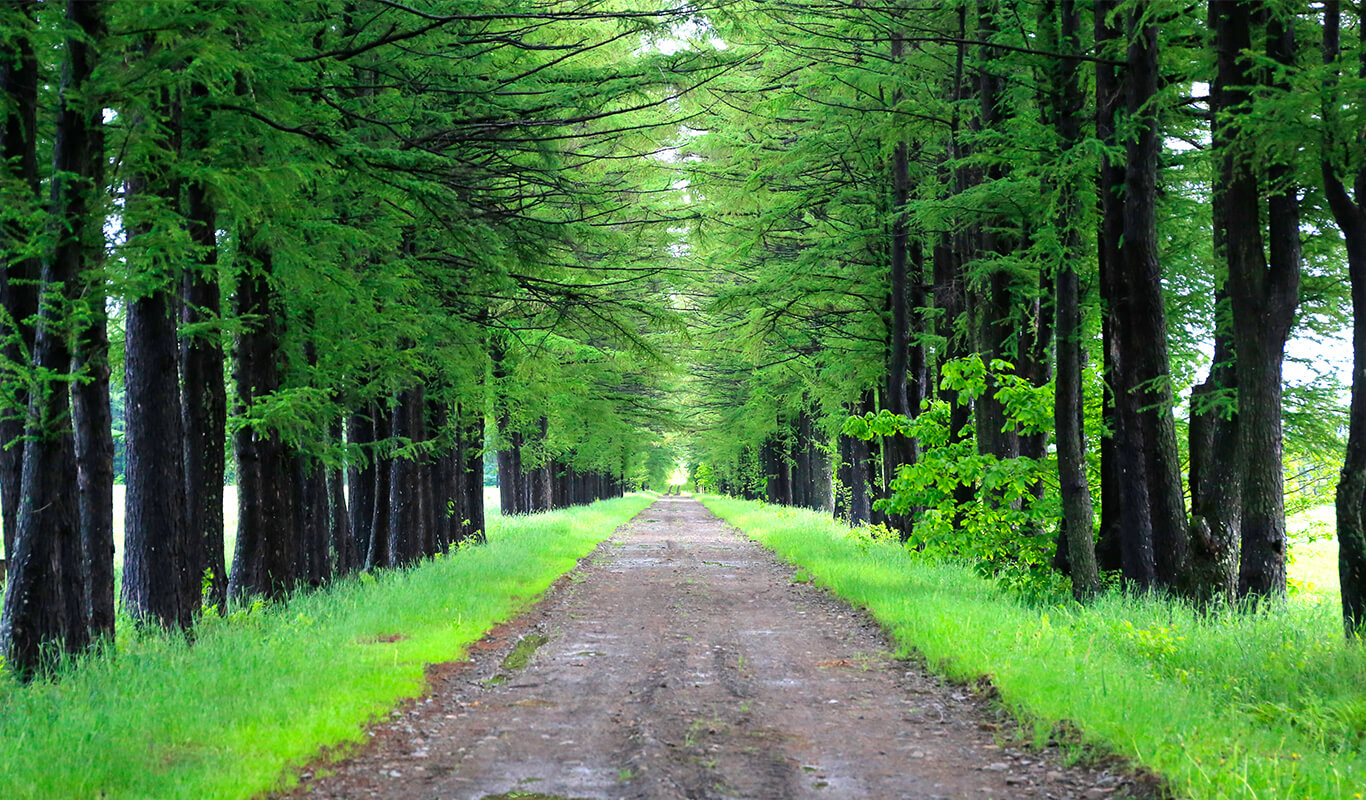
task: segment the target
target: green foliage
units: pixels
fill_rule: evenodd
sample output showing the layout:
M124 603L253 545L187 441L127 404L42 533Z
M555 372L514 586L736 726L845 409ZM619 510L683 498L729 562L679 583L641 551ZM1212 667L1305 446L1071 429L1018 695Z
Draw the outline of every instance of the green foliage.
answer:
M569 511L492 521L487 546L463 548L453 557L429 561L408 570L362 575L276 605L240 608L225 618L206 616L197 628L193 648L181 637L151 632L120 642L118 654L94 654L64 669L57 680L22 686L0 683L0 780L6 798L48 800L82 797L194 798L248 798L295 783L293 770L329 748L362 742L364 724L422 690L425 664L460 659L466 647L493 626L526 608L558 577L649 502L647 497L631 496Z
M1108 594L1089 606L1076 605L1059 592L1056 603L1022 602L958 565L924 557L890 542L881 543L817 514L709 496L704 502L715 512L852 604L867 609L891 635L901 655L922 654L932 669L960 682L990 677L1008 708L1033 728L1036 742L1046 744L1059 724L1080 733L1082 746L1121 756L1162 776L1176 796L1216 799L1259 797L1356 800L1366 782L1364 695L1359 677L1366 669L1366 653L1355 643L1342 641L1336 602L1316 597L1256 613L1200 612L1165 599Z
M982 574L997 576L1006 583L1037 591L1053 588L1059 580L1051 565L1061 511L1056 492L1047 490L1047 483L1057 481L1054 458L1002 458L978 452L971 430L951 430L952 409L948 401L928 399L913 421L886 411L847 419L843 433L865 439L898 435L912 436L922 447L916 464L902 466L890 486L891 496L877 501L877 507L894 514L913 515L914 523L906 545L934 557L966 561ZM1014 374L1012 364L996 359L989 369L980 357L973 355L942 364L942 388L956 392L957 402L966 404L986 391L990 380L1006 411L1007 424L1029 433L1052 430L1052 386L1035 387Z

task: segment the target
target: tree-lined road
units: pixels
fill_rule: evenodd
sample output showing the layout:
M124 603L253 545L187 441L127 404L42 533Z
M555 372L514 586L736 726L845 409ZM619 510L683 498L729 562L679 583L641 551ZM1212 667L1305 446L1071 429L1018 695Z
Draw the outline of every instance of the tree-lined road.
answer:
M435 669L433 693L376 730L372 744L325 778L303 784L298 794L318 798L486 798L490 797L695 798L1074 798L1124 796L1123 785L1107 773L1057 767L1052 757L1001 746L1006 723L961 687L943 685L912 663L891 659L885 639L870 620L806 581L794 581L793 570L721 522L694 499L665 497L626 526L522 620L504 628L466 666ZM543 641L520 669L516 659Z

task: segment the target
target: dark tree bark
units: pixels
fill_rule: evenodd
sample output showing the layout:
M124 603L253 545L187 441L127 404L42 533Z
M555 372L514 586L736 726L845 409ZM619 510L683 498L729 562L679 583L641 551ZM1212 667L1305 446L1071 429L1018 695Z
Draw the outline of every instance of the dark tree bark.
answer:
M127 306L125 360L127 398L125 428L127 482L122 600L125 609L135 620L183 630L191 626L201 601L200 582L196 569L200 543L191 539L186 524L185 479L183 468L184 441L182 436L176 362L178 347L173 296L164 286L150 295L132 300Z
M1339 112L1340 100L1336 77L1341 50L1341 2L1329 0L1325 4L1323 59L1332 69L1325 87L1324 115L1326 135L1322 145L1321 170L1329 206L1345 240L1353 310L1353 371L1347 447L1336 495L1337 526L1344 633L1351 639L1360 636L1366 623L1366 164L1360 160L1361 136L1345 129ZM1366 78L1366 14L1358 9L1357 31L1363 37L1357 74ZM1350 99L1359 105L1364 98L1358 95Z
M348 510L350 518L350 526L357 554L357 567L364 567L370 550L374 518L376 480L375 453L372 446L376 438L374 418L378 410L372 405L352 415L347 419L347 438L352 456L348 459L347 472Z
M0 87L5 114L0 132L0 175L5 175L27 190L28 199L34 209L40 204L40 179L37 160L37 99L39 71L34 48L28 36L10 30L5 47L0 49ZM24 255L32 235L18 220L0 222L0 301L5 311L5 319L0 321L0 335L3 339L3 361L21 365L33 351L34 335L33 319L37 316L41 260L35 255ZM3 530L3 545L6 556L12 558L21 486L25 421L30 397L21 375L4 374L4 381L10 388L0 409L0 526ZM10 6L15 19L31 26L38 4L35 0L22 0Z
M330 513L330 500L325 469L317 460L301 453L295 453L292 458L294 471L296 529L299 533L298 578L305 585L314 589L324 585L332 576Z
M1113 140L1120 95L1129 119L1137 121L1135 132L1126 140L1123 184L1116 184L1117 175L1107 167L1102 177L1103 221L1101 252L1103 295L1109 306L1115 350L1111 355L1111 373L1115 381L1116 474L1119 485L1121 548L1123 576L1134 588L1176 587L1186 565L1189 539L1174 424L1166 339L1166 320L1156 236L1156 203L1161 131L1154 104L1160 78L1156 24L1139 9L1130 8L1124 15L1128 45L1122 79L1117 84L1115 72L1103 66L1097 75L1103 132ZM1098 43L1111 44L1119 34L1104 20L1114 7L1108 0L1095 4Z
M125 351L126 410L125 415L126 470L125 537L122 595L123 608L137 621L185 631L192 625L201 601L198 568L200 546L188 533L184 465L185 444L181 422L181 402L177 364L179 349L176 326L175 271L146 244L154 229L148 210L154 196L175 207L179 186L165 179L165 165L147 160L137 166L125 185L129 226L129 267L141 274L151 287L147 294L126 298ZM175 146L166 135L179 124L167 92L152 102L148 118L132 119L136 130L164 150Z
M54 652L77 653L91 641L85 591L75 444L70 417L68 384L62 380L48 381L30 401L28 439L24 449L20 502L0 624L0 647L9 667L21 676L32 676ZM67 1L66 19L80 34L67 38L54 140L54 175L51 187L51 208L56 224L54 249L41 274L43 303L38 316L34 349L34 365L54 375L66 375L72 363L61 300L76 302L83 273L102 253L103 232L95 195L102 187L93 180L102 123L102 109L98 99L85 95L104 29L104 4Z
M514 458L516 450L508 431L510 423L508 417L505 415L498 420L499 434L504 437L504 445L496 453L501 514L508 516L518 513L516 501L516 467Z
M1080 263L1083 249L1080 234L1074 221L1081 217L1080 193L1072 180L1064 177L1056 222L1061 238L1060 258L1057 266L1054 303L1057 335L1056 356L1057 368L1054 414L1060 492L1063 510L1062 531L1074 596L1085 600L1101 589L1093 538L1094 517L1087 476L1082 427L1083 411L1082 372L1083 354L1079 283L1075 265ZM1070 152L1081 140L1082 95L1079 83L1079 61L1063 57L1050 64L1053 124L1061 146ZM1052 27L1054 12L1057 16L1057 47L1063 53L1079 53L1080 16L1074 0L1059 0L1057 6L1050 0L1042 5L1041 23Z
M361 566L361 558L351 531L351 518L345 494L345 471L338 467L327 467L325 471L327 498L329 536L334 560L334 573L342 576L349 575ZM330 438L335 443L342 443L344 425L340 418L330 425Z
M1250 96L1243 52L1250 44L1250 30L1246 12L1232 3L1210 3L1208 24L1214 35L1217 75L1211 91L1213 145L1222 154L1213 187L1212 216L1215 254L1225 265L1216 282L1214 360L1208 379L1192 390L1190 429L1191 553L1187 579L1188 591L1197 602L1232 601L1236 593L1241 534L1244 462L1234 406L1238 392L1228 282L1231 276L1261 269L1263 259L1257 173L1238 163L1234 150L1238 124L1229 120L1229 115L1245 113Z
M1136 473L1133 448L1141 446L1121 415L1116 390L1123 376L1116 317L1123 292L1120 246L1123 234L1122 194L1124 181L1124 163L1118 158L1103 159L1098 180L1100 223L1097 238L1101 298L1104 304L1102 324L1103 361L1104 429L1101 433L1101 507L1100 534L1097 550L1098 567L1108 571L1120 570L1126 581L1144 586L1152 584L1154 570L1150 536L1125 536L1123 531L1148 530L1146 484L1125 477ZM1123 99L1119 67L1110 63L1096 62L1096 137L1111 146L1118 146L1116 123ZM1099 53L1114 49L1121 35L1109 18L1117 6L1116 0L1097 0L1094 9L1094 36Z
M1239 407L1238 433L1243 459L1242 545L1239 569L1239 594L1247 597L1282 597L1286 590L1287 544L1285 526L1282 445L1282 370L1285 346L1298 304L1301 260L1299 208L1292 165L1274 160L1267 171L1268 250L1264 262L1259 247L1255 258L1230 258L1228 283L1236 354ZM1267 56L1280 65L1294 65L1296 48L1293 26L1273 13L1266 26ZM1261 69L1261 82L1284 94L1290 89ZM1238 236L1230 219L1229 252L1239 251ZM1258 166L1248 154L1235 169L1251 171ZM1229 20L1239 17L1244 5L1236 3L1228 15Z
M254 595L280 599L293 590L297 581L298 537L295 509L295 476L291 454L278 433L258 423L245 425L235 435L239 490L238 529L228 594L238 602ZM272 283L273 263L270 249L254 241L252 231L239 233L242 263L236 290L236 305L239 318L255 321L237 337L234 369L237 397L244 415L250 418L257 403L280 389L283 364L278 297Z
M190 237L197 249L191 266L182 273L180 364L183 387L180 412L184 437L184 461L186 504L186 528L192 541L197 543L196 574L207 583L208 593L202 601L226 613L227 577L224 532L224 501L227 399L224 378L225 357L221 331L210 327L221 318L222 300L219 285L215 210L208 196L208 188L202 180L190 180L185 187L186 224ZM185 111L185 145L191 155L203 152L209 145L207 112L201 108L208 91L202 84L195 84Z
M389 566L406 566L416 562L421 555L426 529L422 499L422 489L417 462L412 456L393 458L390 465L388 546ZM422 442L425 437L423 411L425 403L423 387L419 385L400 392L393 414L393 436L401 442Z
M392 445L388 441L392 435L391 415L377 405L374 409L374 440L381 443L376 449L373 468L374 472L373 515L370 523L371 537L366 559L366 568L371 570L388 566L391 560L389 547L390 511L390 482L392 466Z
M466 522L461 536L465 538L472 537L482 544L486 539L486 528L483 487L484 475L484 418L482 413L470 413L466 429L463 472L466 503Z

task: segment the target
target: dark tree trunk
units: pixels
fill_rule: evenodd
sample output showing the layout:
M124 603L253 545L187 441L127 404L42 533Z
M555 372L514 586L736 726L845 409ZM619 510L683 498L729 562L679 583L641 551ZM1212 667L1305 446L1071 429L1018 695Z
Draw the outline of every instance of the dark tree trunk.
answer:
M245 425L235 434L239 505L237 538L229 584L229 595L238 602L256 594L279 599L293 590L297 579L298 543L299 533L296 527L294 473L292 458L278 432L259 424ZM256 321L237 336L234 380L243 415L251 419L258 402L280 389L283 356L280 345L279 301L271 284L273 268L271 252L253 241L251 232L239 233L242 265L236 290L236 307L239 318Z
M1239 400L1239 434L1243 459L1242 545L1239 570L1239 594L1244 596L1281 597L1286 593L1287 544L1285 526L1282 444L1282 372L1284 349L1298 304L1301 265L1300 216L1292 165L1275 159L1268 170L1268 257L1265 264L1255 260L1230 260L1229 291L1232 310ZM1274 14L1267 24L1267 57L1281 65L1294 65L1296 48L1293 27ZM1269 71L1260 70L1262 81L1282 95L1289 93L1289 86L1273 78ZM1250 171L1259 163L1248 158L1240 168ZM1229 251L1238 249L1231 224Z
M224 377L225 358L221 331L211 328L221 317L222 301L219 287L215 211L203 181L190 181L186 187L186 225L191 239L198 249L193 264L182 275L183 303L180 314L181 326L180 361L183 384L181 415L185 444L186 528L199 550L195 571L207 584L208 594L202 601L216 607L222 613L226 612L227 588L224 530L224 500L227 398ZM209 144L207 113L201 105L208 93L202 84L192 87L190 104L186 109L186 146L192 154L201 153Z
M0 624L0 647L9 668L22 676L31 676L51 653L48 648L73 654L85 648L90 639L85 593L75 441L71 428L67 382L50 381L30 401L16 533L8 562L8 575ZM67 39L54 141L54 175L51 185L51 208L56 222L54 249L41 274L42 291L54 299L38 312L33 358L35 366L57 376L66 374L73 363L66 333L67 321L56 317L57 300L76 301L84 271L102 254L103 231L95 195L102 188L91 173L97 163L103 112L98 102L83 96L104 31L103 4L67 1L66 20L81 34Z
M345 474L343 468L333 467L326 467L326 473L329 538L335 561L334 573L343 576L348 575L359 568L361 559L351 529L351 519L345 493ZM330 437L334 443L341 443L343 435L343 423L339 418L331 426Z
M299 533L299 551L298 568L300 581L308 587L317 588L325 584L331 577L332 567L330 547L329 498L326 471L315 458L296 452L292 459L294 465L296 529Z
M466 509L466 520L462 533L462 538L473 537L482 544L486 538L486 529L483 486L484 482L484 419L482 413L472 413L467 424L464 454L463 474Z
M416 458L399 456L393 459L390 466L389 505L389 566L406 566L415 562L421 555L427 532L422 497L422 483ZM423 387L418 385L400 393L393 415L393 436L403 443L416 443L425 440L423 410L425 405Z
M1347 447L1336 495L1337 529L1339 544L1339 570L1344 629L1349 639L1359 637L1366 626L1366 167L1359 167L1351 179L1350 193L1342 172L1349 161L1350 148L1361 148L1361 136L1348 129L1341 117L1337 76L1340 54L1341 3L1337 0L1328 0L1325 4L1323 60L1333 68L1325 85L1324 116L1327 134L1322 144L1321 171L1329 206L1345 240L1353 308L1353 371ZM1362 38L1357 76L1366 78L1366 13L1358 9L1357 31ZM1359 93L1351 98L1358 106L1364 99Z
M1191 509L1191 552L1187 580L1189 594L1199 603L1234 600L1240 549L1243 493L1242 467L1244 463L1236 414L1237 382L1228 281L1231 276L1261 269L1263 261L1257 175L1239 164L1233 149L1238 127L1227 116L1247 111L1241 106L1250 100L1242 52L1250 45L1250 31L1244 10L1230 3L1210 3L1208 26L1214 32L1217 72L1211 93L1214 149L1222 154L1213 187L1212 215L1215 256L1225 263L1216 283L1214 356L1209 378L1192 391L1189 437Z
M376 406L370 405L360 413L352 414L347 421L347 438L351 453L347 467L347 485L350 526L357 554L357 567L364 567L370 550L374 518L376 479L375 452L372 446L376 438L374 417L378 414Z
M122 599L125 610L136 620L184 630L191 626L202 599L197 568L198 542L191 539L186 524L186 484L183 468L184 440L182 435L176 361L178 350L174 303L171 293L164 288L127 303L125 359L126 405L125 432L127 481ZM130 197L136 197L135 186L130 182Z
M0 175L27 190L27 200L35 210L40 202L40 178L37 160L37 98L39 71L33 44L28 37L12 30L4 48L0 49L0 88L5 114L0 132ZM20 365L33 350L34 340L33 320L37 316L41 262L36 256L20 257L9 254L21 252L32 233L16 221L0 224L0 302L17 328L0 321L4 363ZM3 545L6 556L12 558L20 496L24 447L22 441L29 401L27 386L19 375L2 375L7 391L0 404L0 526L3 530ZM32 25L38 2L31 0L14 3L11 13Z
M191 536L187 527L185 461L178 368L176 272L148 243L153 232L151 208L159 202L174 208L179 200L179 184L165 179L166 165L153 154L134 162L134 175L127 180L125 209L129 232L128 269L148 283L147 294L126 297L125 350L125 434L126 456L125 537L122 594L123 607L135 621L184 631L191 626L201 603L199 576L199 542ZM168 92L163 91L152 103L148 120L129 115L135 135L147 137L158 150L173 150L180 119ZM145 39L144 52L151 53L156 45ZM161 131L172 131L170 140Z
M1018 362L1007 348L1018 326L1012 317L1018 294L1014 289L1011 273L1004 267L996 266L991 269L978 309L978 353L989 368L994 359ZM975 415L978 452L1004 460L1020 456L1020 443L1016 426L1007 424L1004 405L996 396L999 385L989 370L985 391L975 400ZM1003 126L1003 79L993 71L998 60L998 50L984 44L980 49L976 84L980 112L973 128L980 131L992 131ZM998 230L1004 222L993 215L981 222L977 235L981 253L988 257L1008 254L1011 250ZM995 16L997 12L995 0L978 0L978 38L984 42L990 40L997 30ZM991 163L984 172L987 183L998 183L1006 178L1005 168L998 163Z
M1101 589L1093 538L1093 510L1087 475L1082 426L1083 412L1082 372L1083 352L1078 276L1075 265L1082 261L1082 242L1075 221L1081 218L1079 189L1070 179L1063 180L1056 222L1062 245L1055 283L1056 355L1057 368L1054 413L1060 494L1063 508L1062 535L1066 545L1067 563L1075 597L1086 600ZM1082 94L1079 84L1079 61L1065 57L1050 64L1053 106L1053 124L1062 146L1069 153L1080 143ZM1058 18L1057 46L1062 53L1079 53L1080 16L1074 0L1060 0L1057 7L1049 0L1041 12L1041 24L1051 26L1055 7Z
M1112 140L1121 91L1129 118L1139 121L1127 144L1121 195L1112 166L1103 172L1102 291L1110 309L1114 347L1110 370L1115 381L1116 479L1119 483L1121 554L1124 577L1135 588L1175 587L1186 566L1188 535L1176 442L1166 341L1166 321L1156 237L1156 203L1161 129L1153 106L1159 79L1156 23L1136 8L1126 14L1128 47L1122 83L1107 65L1098 69L1102 132ZM1104 0L1096 4L1097 41L1109 45L1118 35L1104 20L1114 6Z
M388 566L392 560L389 550L391 475L393 461L392 452L392 443L388 441L392 435L391 415L382 407L376 406L372 408L374 413L374 440L378 442L373 463L374 487L373 515L370 522L371 538L366 560L366 569L375 569Z
M115 624L115 598L113 516L114 452L110 396L105 282L99 277L84 281L83 294L90 322L80 334L72 361L72 370L84 377L72 387L72 414L78 478L81 538L85 592L83 601L93 636L112 638ZM91 243L91 259L95 264L104 261L102 232L99 243ZM102 174L102 168L92 168L92 174ZM101 217L91 222L103 222Z

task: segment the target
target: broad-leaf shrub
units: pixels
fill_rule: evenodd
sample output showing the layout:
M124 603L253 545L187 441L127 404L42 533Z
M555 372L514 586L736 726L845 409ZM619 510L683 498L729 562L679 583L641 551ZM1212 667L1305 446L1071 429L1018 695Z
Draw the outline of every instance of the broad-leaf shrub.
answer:
M951 429L952 405L944 399L926 400L914 420L886 411L848 418L843 433L867 440L900 434L916 439L922 450L915 464L901 466L891 484L890 496L876 501L876 507L890 514L911 515L914 522L906 546L940 557L970 561L981 574L995 576L1009 584L1040 588L1058 580L1051 567L1060 515L1054 456L1005 458L978 453L972 423L955 432ZM988 390L988 377L994 386L994 396L1003 404L1007 423L1022 434L1047 433L1052 429L1053 384L1037 388L1015 374L1010 363L995 359L988 367L978 355L972 355L943 364L941 387L957 393L955 402L968 404Z

